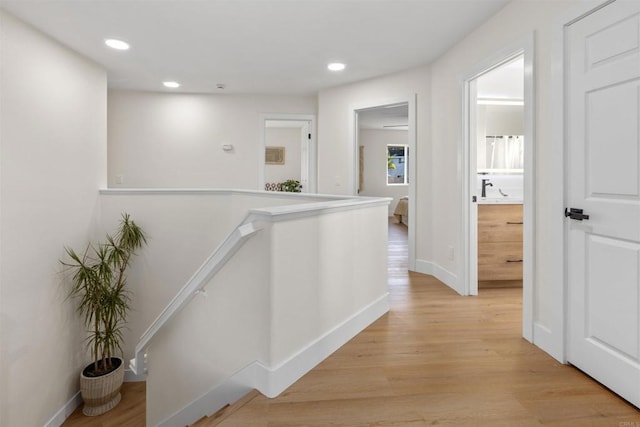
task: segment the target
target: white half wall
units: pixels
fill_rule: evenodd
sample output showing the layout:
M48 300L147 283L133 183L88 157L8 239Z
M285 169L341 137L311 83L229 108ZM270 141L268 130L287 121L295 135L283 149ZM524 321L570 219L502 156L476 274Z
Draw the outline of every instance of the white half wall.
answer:
M208 295L197 295L161 329L148 346L147 426L190 424L220 408L224 404L254 387L273 398L388 310L386 273L387 229L387 199L356 199L301 205L291 198L290 205L251 210L254 226L258 229L210 281L204 289Z
M399 199L404 196L408 196L409 185L387 185L387 145L391 144L402 145L408 145L408 132L404 130L387 130L359 129L359 145L364 147L364 158L363 185L359 194L361 196L376 197L391 197L393 199L388 208L388 215L392 216Z
M65 404L73 401L79 388L79 372L89 361L83 340L84 332L73 301L67 299L68 283L64 280L58 260L64 256L64 245L83 247L95 231L95 220L98 209L98 189L106 184L106 115L107 91L106 72L100 67L0 10L0 95L0 311L0 426L41 426L50 423L58 426L75 406Z
M202 187L259 189L258 162L264 155L260 139L260 113L283 113L316 114L316 96L220 95L155 93L128 91L109 91L108 104L108 187L142 188L177 188ZM227 152L222 149L222 144L231 144L235 149Z

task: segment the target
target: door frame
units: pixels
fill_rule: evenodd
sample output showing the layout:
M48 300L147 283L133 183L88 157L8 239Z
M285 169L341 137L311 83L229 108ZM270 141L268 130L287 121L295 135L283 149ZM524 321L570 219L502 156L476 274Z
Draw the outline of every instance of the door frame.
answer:
M412 271L416 271L416 252L415 241L416 217L416 176L417 153L416 132L416 93L402 97L398 97L375 100L365 103L350 106L349 110L352 112L350 121L352 140L353 166L353 172L351 194L357 196L359 180L358 125L358 112L364 110L380 107L384 107L402 104L408 104L408 134L409 158L409 180L408 193L409 197L408 208L408 269Z
M317 193L317 163L316 124L316 116L309 114L281 113L259 113L259 128L260 154L258 157L258 190L265 190L265 160L264 156L266 145L266 121L270 120L287 121L293 121L297 122L301 121L309 123L309 132L311 137L308 141L308 177L309 187L307 193Z
M523 236L523 295L522 310L523 314L522 333L524 338L533 343L534 337L533 329L535 254L535 188L534 184L535 174L535 103L534 80L534 34L530 33L517 40L486 58L467 72L462 81L462 96L463 100L461 145L458 150L460 154L459 161L461 173L462 200L463 214L461 220L463 259L462 279L464 295L477 295L477 265L478 261L477 248L477 204L471 200L476 195L476 173L471 172L477 170L476 161L475 82L478 77L521 55L524 55L524 134L525 138L524 157Z

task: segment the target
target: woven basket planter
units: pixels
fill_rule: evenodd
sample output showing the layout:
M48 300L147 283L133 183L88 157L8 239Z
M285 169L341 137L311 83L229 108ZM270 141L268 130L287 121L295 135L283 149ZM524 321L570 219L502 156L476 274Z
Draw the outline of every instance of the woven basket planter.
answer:
M94 416L102 414L112 409L120 402L121 398L120 390L124 379L124 364L122 359L114 357L110 359L117 365L119 363L117 369L104 375L93 377L86 376L85 373L93 364L84 369L81 374L80 385L82 397L84 401L83 414L89 416Z

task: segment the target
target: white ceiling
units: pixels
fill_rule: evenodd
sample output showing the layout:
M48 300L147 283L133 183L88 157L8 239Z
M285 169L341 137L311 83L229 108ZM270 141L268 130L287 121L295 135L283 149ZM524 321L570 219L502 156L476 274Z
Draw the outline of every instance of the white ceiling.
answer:
M157 91L169 91L160 84L166 80L175 80L183 84L178 91L208 93L221 92L215 84L226 83L225 93L248 93L311 94L320 89L383 75L431 62L505 5L509 0L122 0L0 0L0 7L105 67L111 88ZM104 38L119 38L131 43L131 50L124 52L111 50L103 45ZM332 61L346 62L347 69L339 73L330 73L325 65Z
M392 130L408 130L408 104L397 105L376 107L358 112L358 128L363 129Z

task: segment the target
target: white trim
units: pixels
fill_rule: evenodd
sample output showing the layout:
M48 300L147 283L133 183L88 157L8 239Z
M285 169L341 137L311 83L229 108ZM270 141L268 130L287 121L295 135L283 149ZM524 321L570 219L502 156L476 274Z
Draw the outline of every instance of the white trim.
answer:
M357 195L359 175L358 134L357 123L358 111L379 107L406 104L408 105L408 129L409 165L409 174L408 193L409 197L408 210L408 269L412 271L416 271L416 240L415 236L416 224L417 188L416 182L417 178L417 170L416 161L418 153L417 146L417 116L416 111L417 95L413 93L403 97L396 97L380 99L360 104L354 104L349 107L349 111L352 112L350 123L350 135L352 135L353 169L353 177L351 185L350 194Z
M66 420L83 402L80 391L78 391L45 423L43 427L60 427ZM124 379L125 382L135 382L146 381L146 375L137 375L132 371L126 368Z
M476 141L470 141L471 130L469 124L470 94L471 82L484 73L520 55L524 55L524 92L525 106L524 110L525 146L523 226L523 255L524 260L523 271L523 338L533 342L533 319L535 272L535 176L535 121L534 56L535 52L534 33L529 33L490 56L470 70L463 79L461 85L463 105L462 112L462 135L459 148L460 181L462 189L462 202L463 211L461 227L463 231L461 238L461 245L463 257L462 281L465 295L477 295L477 267L473 269L472 264L477 262L477 252L469 250L472 244L477 241L477 221L471 222L474 216L471 199L475 192L475 177L471 177L470 152L470 144ZM470 183L474 178L474 185Z
M550 329L538 322L534 322L534 341L535 345L539 347L560 362L564 363L564 358L563 354L562 347L558 348L555 344L556 338Z
M138 196L147 195L243 195L299 199L317 199L332 200L355 199L351 196L325 194L296 193L288 192L278 192L259 190L236 189L224 188L104 188L99 190L99 195L134 195Z
M80 391L79 391L71 397L44 425L44 427L57 427L61 426L64 422L83 402Z
M296 219L350 210L380 206L388 206L392 198L359 198L346 200L325 202L298 204L250 209L250 214L265 216L262 220L273 222Z
M276 397L304 375L376 320L389 311L388 294L384 294L337 326L285 361L274 367L269 367L258 361L253 362L187 405L159 423L159 427L171 427L179 425L189 425L203 417L211 415L227 404L233 403L252 390L256 389L268 397Z
M309 132L311 135L311 139L309 142L308 150L309 160L308 175L309 184L308 193L317 193L317 159L316 116L311 114L270 113L259 113L260 124L259 128L260 152L264 153L266 145L265 129L267 120L300 121L304 121L309 123ZM263 155L259 155L258 176L259 176L258 189L263 191L265 184L264 174L265 172L265 164Z
M458 287L459 281L458 276L437 264L433 262L424 260L417 259L416 262L415 271L420 273L434 276L436 278L460 294L463 295L463 294Z

